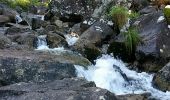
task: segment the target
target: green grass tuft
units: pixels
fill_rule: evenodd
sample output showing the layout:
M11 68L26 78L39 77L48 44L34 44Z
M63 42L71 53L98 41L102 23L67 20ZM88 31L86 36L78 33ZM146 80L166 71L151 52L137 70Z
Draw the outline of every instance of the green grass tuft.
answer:
M126 7L120 6L113 6L110 11L109 13L109 17L110 15L117 26L118 24L118 26L120 30L127 21L128 19L128 9L124 8Z
M137 28L133 27L130 27L127 32L124 32L123 34L125 38L125 45L127 50L130 54L134 52L133 51L137 48L136 47L140 42L141 41Z

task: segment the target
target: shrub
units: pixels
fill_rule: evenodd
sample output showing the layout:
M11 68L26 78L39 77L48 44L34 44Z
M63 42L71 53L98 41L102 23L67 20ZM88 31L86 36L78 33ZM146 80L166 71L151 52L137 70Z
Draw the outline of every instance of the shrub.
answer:
M132 54L134 50L135 50L137 45L139 44L141 40L139 35L138 32L137 28L133 27L130 27L127 32L124 32L123 34L125 39L125 43L126 49L129 53L130 54Z
M112 18L116 25L118 25L118 26L120 30L127 21L128 19L128 11L125 7L121 6L115 6L113 7L112 7L109 13L109 14Z

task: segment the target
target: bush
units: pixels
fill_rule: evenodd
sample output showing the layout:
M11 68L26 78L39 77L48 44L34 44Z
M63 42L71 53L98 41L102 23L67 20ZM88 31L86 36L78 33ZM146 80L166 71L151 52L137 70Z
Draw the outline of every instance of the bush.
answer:
M134 50L135 50L137 45L139 44L141 40L139 35L138 32L137 28L133 27L130 27L127 32L124 32L123 34L125 39L125 43L126 49L129 53L130 54L132 54Z
M112 7L109 13L109 14L112 18L116 25L118 25L119 29L120 29L124 26L122 25L126 25L125 24L128 20L128 11L125 7L119 6L115 6L113 7Z

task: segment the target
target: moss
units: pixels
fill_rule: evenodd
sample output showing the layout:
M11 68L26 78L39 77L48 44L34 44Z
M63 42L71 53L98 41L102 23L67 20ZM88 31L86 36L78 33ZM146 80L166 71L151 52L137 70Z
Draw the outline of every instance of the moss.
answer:
M164 14L164 15L168 24L170 24L170 8L164 8L164 12L163 10Z

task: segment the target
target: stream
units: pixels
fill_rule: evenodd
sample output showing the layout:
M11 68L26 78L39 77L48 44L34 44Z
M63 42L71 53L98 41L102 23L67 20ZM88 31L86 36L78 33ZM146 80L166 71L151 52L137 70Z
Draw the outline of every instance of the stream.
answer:
M153 74L149 74L145 72L139 73L135 71L131 70L129 70L126 66L126 64L119 59L114 58L112 55L108 55L106 54L101 57L95 60L95 65L88 66L88 69L84 69L84 67L83 66L75 65L76 70L77 74L77 77L84 77L86 80L95 82L96 86L101 88L109 90L111 92L116 94L117 95L134 94L151 93L152 97L153 97L159 100L170 100L170 93L169 91L165 92L159 91L161 90L155 89L152 85L152 80L154 75ZM54 48L53 49L48 47L46 39L46 35L42 35L38 37L38 39L37 46L38 44L37 50L49 50L59 52L63 52L66 50L62 47ZM68 42L69 42L70 44L69 39L71 40L71 46L74 40L74 44L77 40L69 37L69 38L66 37Z

